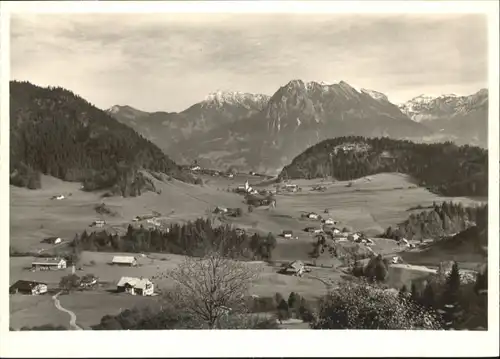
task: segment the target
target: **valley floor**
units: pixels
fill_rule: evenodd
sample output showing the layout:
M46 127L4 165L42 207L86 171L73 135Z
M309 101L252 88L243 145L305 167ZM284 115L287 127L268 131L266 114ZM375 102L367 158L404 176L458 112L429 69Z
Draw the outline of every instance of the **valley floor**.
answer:
M295 239L278 238L278 244L273 254L274 265L258 262L247 263L262 268L260 278L250 285L251 294L271 297L278 292L287 297L293 291L307 298L314 299L326 293L329 287L342 280L344 275L339 269L315 267L301 278L277 273L280 262L299 259L310 263L309 255L314 237L303 231L304 227L319 224L312 221L301 219L301 213L312 211L322 215L325 209L329 210L328 216L340 222L339 226L351 228L356 231L363 231L375 240L372 248L376 253L389 254L401 251L394 241L376 237L384 230L408 218L408 209L417 205L426 206L445 200L462 201L465 205L478 202L468 198L442 198L412 184L408 177L398 174L381 174L353 181L350 187L347 182L332 182L317 180L293 181L302 187L302 192L278 195L276 208L260 207L249 213L241 195L228 192L226 188L242 185L247 178L251 185L261 181L260 177L242 176L231 179L216 177L205 177L203 187L174 181L154 183L161 194L148 192L137 198L101 198L99 193L81 192L79 184L65 182L49 177L43 177L42 189L33 191L10 186L10 246L20 252L35 252L52 249L53 245L40 243L43 238L56 236L68 241L84 230L96 230L88 226L95 220L103 218L107 221L105 229L123 233L136 215L150 214L154 211L161 213L160 217L165 223L183 222L209 216L216 206L242 208L244 216L227 220L233 225L251 232L280 234L284 229L293 230ZM140 266L136 268L116 268L107 264L115 253L83 252L81 262L82 269L77 275L91 273L100 278L100 286L95 290L58 296L61 306L76 314L76 324L84 329L99 323L102 316L116 314L129 307L153 304L159 297L140 297L111 293L122 276L147 277L152 279L158 292L168 291L174 283L166 279L155 279L157 275L175 268L183 260L183 256L164 254L139 255ZM10 326L14 328L47 324L69 325L70 316L56 308L50 294L38 296L10 295ZM40 281L48 284L55 291L61 278L72 270L32 272L28 270L34 257L10 257L10 285L19 279ZM98 215L94 207L102 202L113 211L114 215ZM312 187L318 184L328 187L325 192L313 192ZM402 278L391 284L396 287L409 279ZM52 200L51 196L65 195L64 200ZM440 258L432 258L426 265L434 264ZM341 263L331 262L335 268Z

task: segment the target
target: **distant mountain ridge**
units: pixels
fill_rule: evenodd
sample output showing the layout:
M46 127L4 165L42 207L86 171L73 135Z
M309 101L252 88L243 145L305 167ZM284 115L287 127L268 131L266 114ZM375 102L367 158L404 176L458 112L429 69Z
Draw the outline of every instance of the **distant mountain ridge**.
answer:
M487 89L482 89L472 95L464 96L458 96L454 94L450 94L434 97L421 95L416 97L405 103L399 105L400 110L414 121L421 123L430 128L436 133L441 135L442 139L451 140L460 144L472 144L487 147L488 129L488 100L489 98Z
M343 81L335 84L329 84L322 82L306 82L296 79L279 88L272 96L217 92L208 96L204 101L194 105L181 113L165 115L153 122L154 113L131 120L127 114L112 113L117 119L128 124L160 146L177 161L190 162L195 159L208 167L223 169L231 166L246 170L276 173L295 156L308 147L324 139L343 135L388 136L399 138L430 135L432 132L424 126L411 120L400 111L398 107L387 100L387 96L378 92L364 89L359 91Z
M127 109L118 112L113 108L108 111L120 121L130 126L155 143L178 162L189 163L196 159L202 166L221 169L231 167L275 174L305 149L327 138L356 135L368 137L389 137L397 139L407 139L418 142L430 142L452 140L460 144L470 142L477 145L482 145L486 137L482 126L474 123L487 124L487 90L485 100L482 91L478 92L476 101L472 98L465 100L459 97L451 112L456 113L454 124L446 122L443 126L443 116L433 109L440 100L422 97L413 99L412 104L398 106L390 102L387 96L380 92L363 88L358 90L343 81L333 84L295 79L282 86L271 96L238 92L217 91L208 95L204 100L179 113L160 112L144 114ZM426 116L424 108L434 112L436 121L416 121ZM460 125L470 130L460 131ZM480 119L468 121L471 116ZM483 106L486 100L486 113ZM448 99L444 103L454 102Z
M202 135L216 127L233 123L234 121L246 118L252 114L262 110L270 97L262 94L251 94L239 92L227 92L217 91L207 95L205 99L181 112L144 112L128 106L112 106L107 112L121 122L131 127L156 144L167 153L179 161L186 160L176 149L177 143Z

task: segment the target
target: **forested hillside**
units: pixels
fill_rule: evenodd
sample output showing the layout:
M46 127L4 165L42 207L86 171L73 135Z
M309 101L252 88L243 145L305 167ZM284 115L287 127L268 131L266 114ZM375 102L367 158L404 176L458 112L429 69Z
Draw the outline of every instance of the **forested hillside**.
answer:
M395 227L389 227L383 235L387 238L391 238L395 239L402 238L406 238L410 240L418 240L430 238L437 238L444 237L464 231L469 228L477 226L482 229L487 228L484 223L487 219L487 206L465 207L460 203L444 202L441 205L434 204L432 209L418 213L412 213L407 220Z
M433 144L419 144L404 140L397 140L386 138L368 138L351 136L331 139L323 141L309 148L293 160L291 164L285 167L280 174L280 178L290 179L303 178L314 178L332 176L339 180L348 180L384 172L398 172L407 174L413 177L419 185L424 186L437 193L450 196L487 196L488 190L488 151L481 148L470 146L458 146L450 142Z
M10 85L10 181L13 185L32 188L40 187L39 174L43 173L68 181L76 181L83 182L87 190L106 188L113 188L116 192L125 196L139 194L141 183L145 182L138 170L143 169L166 173L180 180L192 182L193 178L184 172L156 146L90 103L70 91L57 87L42 88L27 82L12 81Z

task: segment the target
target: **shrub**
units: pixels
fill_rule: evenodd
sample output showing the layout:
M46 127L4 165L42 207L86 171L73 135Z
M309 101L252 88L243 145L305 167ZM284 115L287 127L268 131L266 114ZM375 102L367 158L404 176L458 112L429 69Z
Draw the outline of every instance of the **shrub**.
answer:
M259 297L253 298L251 297L249 301L250 301L249 306L251 312L256 313L271 312L275 311L277 306L276 306L274 298L270 297Z
M388 264L384 260L380 254L378 256L372 257L367 265L364 270L364 275L372 281L377 281L382 282L386 280L388 273Z
M65 292L70 292L80 286L80 278L78 275L74 274L70 274L61 278L59 285L59 288Z
M278 305L277 307L277 311L278 317L280 320L285 320L290 318L290 313L288 304L283 298Z
M391 293L364 282L358 283L346 282L340 284L339 288L331 292L321 300L319 312L310 325L314 329L432 329L441 329L441 324L435 312L420 307L410 301L398 297Z
M305 298L301 298L300 305L298 309L299 318L303 320L305 322L311 322L314 318L314 316L311 308L309 304L306 300Z

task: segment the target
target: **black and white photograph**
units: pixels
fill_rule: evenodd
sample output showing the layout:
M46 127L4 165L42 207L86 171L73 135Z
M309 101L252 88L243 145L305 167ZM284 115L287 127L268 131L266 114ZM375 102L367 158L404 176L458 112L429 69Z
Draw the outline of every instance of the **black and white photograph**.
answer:
M1 146L2 186L2 330L21 344L34 337L49 357L67 339L62 332L45 343L41 331L79 331L79 347L89 347L89 339L115 335L156 347L157 355L168 355L157 345L185 329L201 338L216 330L221 336L203 339L212 346L221 345L225 333L238 333L241 355L253 355L254 346L272 346L274 335L281 335L274 345L303 347L301 353L335 355L328 342L344 347L344 357L383 343L370 341L366 333L382 333L387 357L398 353L396 346L411 346L412 335L443 336L448 344L417 344L425 355L459 354L453 346L466 347L464 332L482 343L476 350L498 356L498 188L498 5L495 1L379 2L316 2L99 2L51 2L2 2ZM18 352L4 340L9 356ZM184 350L195 350L196 342L185 343ZM396 334L405 331L404 343Z

